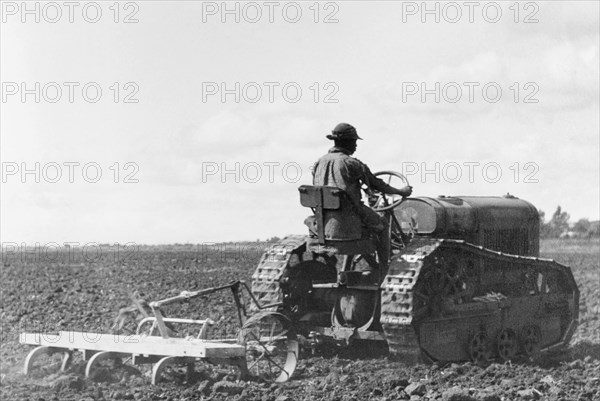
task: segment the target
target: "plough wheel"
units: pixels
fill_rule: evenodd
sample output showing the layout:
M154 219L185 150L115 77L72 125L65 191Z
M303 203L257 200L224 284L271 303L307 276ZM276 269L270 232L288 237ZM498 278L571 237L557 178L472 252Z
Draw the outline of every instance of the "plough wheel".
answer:
M85 373L85 377L97 381L103 381L102 378L103 374L102 370L106 370L106 375L110 377L110 372L122 364L121 354L112 352L98 352L91 357L86 365ZM108 363L106 362L111 361Z
M186 374L186 381L191 381L192 376L194 372L194 360L189 358L181 357L164 357L154 365L152 371L152 384L155 385L162 381L171 381L169 380L165 380L163 376L171 365L183 365L187 367Z
M251 317L243 326L241 332L241 342L246 346L246 357L247 371L250 376L270 382L285 382L292 376L297 364L299 349L299 345L290 328L291 323L285 316L274 312L264 312Z
M24 369L24 374L29 375L35 372L39 372L43 374L48 373L53 373L59 370L64 372L69 366L72 359L72 351L45 346L38 346L29 353L25 360ZM61 360L57 360L56 355L61 354Z

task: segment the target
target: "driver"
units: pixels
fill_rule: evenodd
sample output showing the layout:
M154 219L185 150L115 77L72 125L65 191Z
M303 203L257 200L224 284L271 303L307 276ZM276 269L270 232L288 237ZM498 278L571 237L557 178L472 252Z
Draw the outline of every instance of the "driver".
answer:
M362 203L360 190L363 183L367 188L386 194L395 194L403 196L410 196L412 192L412 187L408 186L398 189L387 184L382 180L374 176L366 164L351 156L357 150L357 140L361 139L352 125L345 123L339 123L327 138L334 141L334 146L313 165L313 185L320 186L332 186L340 188L346 192L357 213L360 217L363 227L375 235L377 239L377 249L379 260L387 262L387 257L383 256L389 254L389 237L388 222L386 218L380 215ZM340 237L335 233L329 233L324 233L331 238Z

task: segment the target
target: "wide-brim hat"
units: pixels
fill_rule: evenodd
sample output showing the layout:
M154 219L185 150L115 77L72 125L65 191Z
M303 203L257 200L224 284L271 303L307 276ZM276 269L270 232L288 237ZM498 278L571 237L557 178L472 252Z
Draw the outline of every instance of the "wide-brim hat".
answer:
M356 128L351 125L346 123L340 123L333 129L331 134L327 135L327 138L331 140L341 139L342 140L346 139L363 140L358 136Z

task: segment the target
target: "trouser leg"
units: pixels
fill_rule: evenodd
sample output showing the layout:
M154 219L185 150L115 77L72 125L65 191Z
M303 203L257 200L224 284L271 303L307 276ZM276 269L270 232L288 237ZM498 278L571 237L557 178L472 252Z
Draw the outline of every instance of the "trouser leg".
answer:
M390 256L390 229L389 222L383 216L382 218L385 223L384 229L379 233L378 238L378 242L377 251L379 260L380 268L381 280L387 273Z
M372 232L376 235L376 244L380 270L380 274L385 274L387 271L390 254L390 236L389 223L387 219L366 206L363 205L362 211L362 216L363 224Z

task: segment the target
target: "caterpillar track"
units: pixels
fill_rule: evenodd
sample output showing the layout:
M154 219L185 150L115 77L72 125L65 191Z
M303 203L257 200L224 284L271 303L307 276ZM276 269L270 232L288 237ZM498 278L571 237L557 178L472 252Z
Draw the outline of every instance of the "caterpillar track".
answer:
M382 285L381 298L381 312L380 321L390 353L414 361L418 360L421 354L418 338L412 325L413 319L414 288L426 260L440 245L440 240L428 240L417 243L412 243L395 262L392 262Z
M291 263L295 263L302 258L302 254L306 248L305 236L300 235L291 235L282 239L268 248L262 256L258 266L252 277L252 292L254 296L261 304L266 305L281 303L284 299L279 284L282 276L285 270ZM276 311L276 307L269 308Z
M470 244L462 240L434 239L421 239L411 243L403 253L393 261L381 288L381 312L380 321L391 353L407 359L423 357L427 360L450 361L474 359L479 361L491 358L510 359L519 353L531 354L551 350L568 344L577 324L579 293L569 268L552 260L505 254ZM475 354L471 343L480 332L485 341L483 355Z

